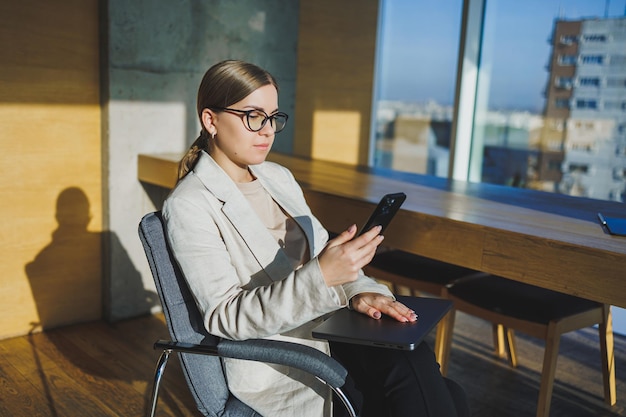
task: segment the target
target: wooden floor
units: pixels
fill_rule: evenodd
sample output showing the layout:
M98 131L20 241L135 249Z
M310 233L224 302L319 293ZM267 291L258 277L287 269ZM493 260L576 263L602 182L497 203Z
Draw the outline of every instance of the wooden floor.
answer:
M110 324L99 322L77 325L33 335L0 341L0 417L27 417L42 416L63 417L110 416L131 417L144 415L154 368L159 353L152 350L152 343L158 338L167 338L167 333L161 314ZM494 359L492 355L490 325L458 312L449 376L462 384L467 391L473 416L534 416L543 347L542 342L518 335L520 367L512 370L503 360ZM618 402L613 408L603 404L597 333L593 328L566 334L562 340L550 417L626 416L626 338L616 336L615 351L618 384L617 388ZM200 416L187 389L177 360L172 360L168 366L163 383L158 416ZM435 340L431 334L429 344Z

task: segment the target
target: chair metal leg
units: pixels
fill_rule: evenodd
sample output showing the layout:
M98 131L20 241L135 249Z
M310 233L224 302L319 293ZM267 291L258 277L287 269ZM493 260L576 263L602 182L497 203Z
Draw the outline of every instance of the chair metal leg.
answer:
M170 355L172 351L171 349L164 350L160 356L156 366L152 392L151 395L151 404L150 408L149 417L154 417L156 412L156 408L158 400L158 397L161 380Z
M329 386L341 400L348 412L350 417L357 417L357 415L352 405L347 397L343 391L339 388L335 388L329 385Z

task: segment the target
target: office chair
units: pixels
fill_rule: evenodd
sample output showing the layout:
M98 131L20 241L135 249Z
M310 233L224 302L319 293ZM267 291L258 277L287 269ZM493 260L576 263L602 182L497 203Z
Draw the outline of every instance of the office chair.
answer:
M341 401L351 417L357 417L354 408L341 389L347 377L347 371L334 359L311 347L283 341L256 339L241 341L231 341L213 336L205 330L201 315L167 244L160 212L153 212L144 216L139 225L139 234L157 288L171 340L158 340L154 345L154 349L163 349L156 366L148 416L154 417L156 411L160 385L168 359L172 352L177 352L186 381L199 411L205 416L261 416L252 409L230 394L222 368L221 357L258 361L289 366L311 373L327 384Z

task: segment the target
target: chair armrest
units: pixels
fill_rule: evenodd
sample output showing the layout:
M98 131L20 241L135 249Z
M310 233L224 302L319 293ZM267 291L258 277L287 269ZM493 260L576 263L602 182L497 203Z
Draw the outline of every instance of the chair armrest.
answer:
M291 342L262 339L252 339L243 341L222 340L217 347L221 356L239 359L246 359L289 366L309 373L318 377L334 388L338 388L344 385L347 375L347 370L333 358L312 347Z
M304 371L316 376L333 388L339 388L344 385L347 375L347 371L341 364L331 357L312 347L291 342L263 339L252 339L241 341L223 340L216 345L197 344L159 340L154 345L155 349L167 349L178 352L209 355L284 365Z

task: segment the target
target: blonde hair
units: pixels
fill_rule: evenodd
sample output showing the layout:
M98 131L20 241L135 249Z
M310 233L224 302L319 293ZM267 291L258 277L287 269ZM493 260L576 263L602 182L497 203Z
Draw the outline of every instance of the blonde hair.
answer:
M197 112L202 127L200 134L180 161L178 169L178 180L182 179L196 164L202 150L208 151L211 141L210 133L206 131L201 119L203 110L220 107L228 107L240 101L259 88L266 85L274 85L278 91L277 82L269 72L253 64L236 60L227 60L216 64L207 70L199 86L197 97Z

